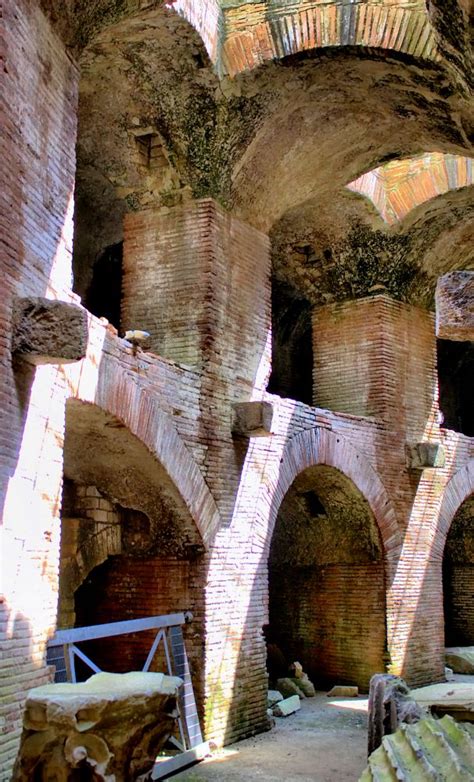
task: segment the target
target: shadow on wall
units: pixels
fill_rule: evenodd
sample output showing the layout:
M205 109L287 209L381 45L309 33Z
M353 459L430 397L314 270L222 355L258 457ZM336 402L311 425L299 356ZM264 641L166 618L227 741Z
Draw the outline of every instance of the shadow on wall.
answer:
M228 743L255 729L255 713L261 714L261 726L265 726L265 695L268 684L262 626L268 623L266 611L270 578L268 637L280 648L276 669L268 668L273 679L283 672L279 664L299 660L320 686L337 682L357 683L364 689L373 673L387 670L406 677L413 686L444 680L443 598L441 565L444 543L442 525L435 520L447 513L440 507L450 492L445 482L469 452L469 441L452 432L442 433L447 453L446 470L406 471L403 442L397 472L405 503L406 527L402 530L387 492L374 468L344 437L318 427L272 441L272 453L255 437L249 443L234 513L239 522L239 530L231 524L229 534L249 542L237 559L228 541L229 552L219 564L228 579L227 592L233 595L236 616L222 637L221 660L209 660L211 682L207 718L208 729L220 703L229 709L224 737ZM288 400L283 403L292 409L286 431L298 432L310 410ZM226 691L226 679L231 669L231 683ZM448 528L456 507L444 524ZM433 427L431 411L426 426ZM242 637L235 628L244 627ZM253 563L246 573L246 563ZM227 594L221 593L223 605Z
M268 385L268 392L311 405L313 398L313 360L312 337L312 307L308 301L291 293L288 286L280 283L272 275L272 370Z
M353 668L357 660L357 680L366 689L371 674L385 667L387 645L385 615L386 589L390 591L394 573L394 562L399 546L394 511L376 473L364 457L345 440L327 429L317 428L301 432L292 438L272 439L272 454L254 438L250 443L235 511L239 526L230 525L226 556L219 556L221 604L232 599L235 616L222 618L229 622L217 658L211 653L208 663L210 686L206 724L211 733L218 709L229 710L223 734L227 743L255 730L256 714L260 714L262 729L266 723L265 709L268 678L265 666L266 652L262 628L268 624L268 575L270 571L270 634L289 664L298 659L321 685L338 680L353 681ZM304 407L291 402L285 403L292 410L288 428L298 431ZM247 544L232 546L233 536Z
M270 547L269 564L269 633L287 661L286 671L280 672L280 676L288 675L289 664L298 660L317 688L322 689L337 683L358 685L362 692L367 692L370 679L374 672L385 670L387 662L385 583L382 545L378 528L367 501L350 480L335 468L320 465L308 468L299 474L288 491L280 507ZM270 679L274 679L268 660Z
M84 626L191 610L195 619L185 629L190 665L198 698L202 703L204 583L204 544L189 510L165 469L138 438L121 422L96 406L70 399L67 404L64 462L65 473L61 535L60 590L58 616L63 627ZM89 642L83 649L104 670L122 672L142 669L155 634L152 630L132 636ZM157 656L154 670L163 670L164 660ZM90 675L86 668L81 674Z
M474 406L472 402L474 395L474 342L457 342L446 340L437 340L437 351L439 386L439 396L440 410L444 417L443 426L448 429L472 437L474 436Z
M42 648L33 643L34 632L29 619L20 612L9 606L6 601L0 600L0 642L3 656L2 675L9 683L2 695L2 702L0 708L0 720L5 742L0 749L0 782L8 782L10 775L9 771L15 759L19 738L21 733L22 715L27 693L30 687L49 683L50 679L49 670L44 667L44 657ZM22 681L21 686L17 684L19 666L21 666ZM37 674L42 670L42 676Z
M460 505L453 519L447 536L443 559L443 584L445 628L445 640L446 646L474 646L474 493Z

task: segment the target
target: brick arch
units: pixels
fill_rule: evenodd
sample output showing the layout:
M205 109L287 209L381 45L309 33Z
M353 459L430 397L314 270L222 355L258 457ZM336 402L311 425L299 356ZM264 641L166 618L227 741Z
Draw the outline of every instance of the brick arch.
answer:
M449 531L454 518L459 508L468 497L474 493L474 459L471 459L466 465L455 473L448 482L445 488L438 518L436 533L431 555L433 559L441 562L443 557L446 542Z
M301 432L290 439L285 448L280 463L278 477L273 493L267 540L267 548L269 548L279 509L288 490L298 475L307 468L320 464L333 467L341 472L351 480L367 501L372 511L379 530L385 559L390 571L389 576L393 576L393 572L401 547L401 539L397 523L395 511L386 490L376 472L365 456L352 446L345 437L323 428L316 428Z
M99 374L99 381L93 393L81 393L82 384L74 397L80 401L92 403L124 424L135 437L142 442L162 466L180 495L196 525L206 549L210 546L220 525L220 515L213 497L199 469L166 413L160 408L159 399L150 391L137 384L129 374L116 365L111 363L105 366L105 361Z
M74 49L78 54L99 34L111 26L138 14L154 12L179 16L197 32L211 60L215 62L217 58L218 34L221 17L220 0L203 0L197 4L194 0L151 0L145 5L136 0L123 0L118 8L116 0L103 0L90 7L86 5L79 9L67 6L62 0L41 0L42 9L51 17L56 29L66 44Z
M352 46L383 49L409 54L415 57L434 60L438 58L434 31L423 0L413 4L404 0L388 5L370 0L353 4L343 0L334 0L327 2L295 3L289 12L287 3L268 0L252 8L243 27L240 6L223 9L226 33L226 38L221 51L222 70L232 76L246 70L251 70L266 61L325 47Z
M464 156L431 152L416 157L392 161L369 171L347 185L348 189L364 196L372 202L388 225L398 224L415 209L424 203L451 191L474 185L474 164L472 159Z

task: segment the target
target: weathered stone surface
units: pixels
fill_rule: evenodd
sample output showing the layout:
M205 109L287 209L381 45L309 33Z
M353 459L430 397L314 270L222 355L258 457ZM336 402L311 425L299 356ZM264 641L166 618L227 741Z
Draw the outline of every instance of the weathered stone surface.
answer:
M300 693L305 697L314 697L316 693L313 683L309 679L306 673L304 672L303 667L300 662L293 662L290 667L290 672L294 673L293 681L296 685Z
M463 782L474 779L474 728L467 724L458 724L448 715L439 720L427 717L412 725L403 724L394 734L384 736L382 745L370 755L368 767L361 776L359 782L396 782L400 780L449 780L449 782Z
M359 693L358 692L358 686L335 686L327 693L327 697L357 697Z
M297 695L293 695L277 703L273 708L273 715L282 717L288 716L301 708L300 697Z
M401 678L388 674L375 674L372 678L370 684L368 708L368 755L379 747L385 735L394 733L402 722L411 723L426 715L422 708L414 701L406 684Z
M88 332L87 311L74 304L40 297L17 298L14 307L14 328L12 338L12 352L34 364L61 364L73 362L82 359L86 353Z
M234 405L234 412L233 433L239 435L249 437L268 436L271 432L271 428L273 417L273 407L271 403L255 401L251 402L238 403Z
M296 679L288 677L283 677L285 678L278 679L276 683L278 690L282 693L285 698L295 695L302 697L306 697L302 691L299 687Z
M314 686L305 673L303 676L296 679L297 685L301 693L306 697L313 697L317 694Z
M446 274L439 278L436 290L436 331L438 338L459 341L465 341L474 340L474 271L457 271Z
M267 703L269 707L271 707L280 701L283 700L284 695L283 697L282 693L276 690L269 690L267 696Z
M412 690L411 694L418 704L435 714L449 714L458 719L463 720L474 721L474 683L456 682L447 682L428 686Z
M454 673L463 674L474 674L474 646L469 647L450 647L445 649L445 660L447 665L451 668Z
M406 448L407 468L414 470L421 470L429 468L443 468L445 465L445 451L441 443L421 442L414 444L407 444Z
M81 771L105 782L125 782L150 769L157 752L174 730L176 722L176 695L183 680L160 673L131 672L126 674L97 673L86 682L77 684L54 684L33 689L28 696L25 709L20 750L12 779L16 782L29 782L33 777L40 782L52 779L68 780Z

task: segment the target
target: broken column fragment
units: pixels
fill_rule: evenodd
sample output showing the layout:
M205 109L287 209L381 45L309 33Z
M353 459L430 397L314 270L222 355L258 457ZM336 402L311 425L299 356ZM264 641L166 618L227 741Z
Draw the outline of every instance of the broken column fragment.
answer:
M13 321L12 352L16 357L20 357L35 365L70 363L81 359L86 355L88 332L87 311L75 304L39 297L16 298L14 306Z
M436 334L438 338L457 341L467 341L474 340L474 271L455 271L444 275L438 279L436 291Z
M274 716L284 717L292 714L301 708L300 696L296 695L293 695L289 697L280 701L274 705L272 710Z
M404 680L399 677L389 674L376 674L371 678L368 705L368 756L381 745L383 739L386 735L394 733L402 722L413 723L420 719L425 713L422 707L417 704L411 694L409 689Z
M382 744L369 756L369 765L360 777L359 782L396 782L396 780L449 780L449 782L464 782L474 779L474 726L458 724L449 716L445 716L440 721L427 716L414 724L401 724L395 733L383 737Z
M22 782L75 779L74 772L87 778L107 782L126 782L150 770L157 754L174 730L176 723L176 697L183 680L160 673L131 672L124 674L97 673L85 682L77 684L51 684L31 690L26 701L20 749L11 782Z

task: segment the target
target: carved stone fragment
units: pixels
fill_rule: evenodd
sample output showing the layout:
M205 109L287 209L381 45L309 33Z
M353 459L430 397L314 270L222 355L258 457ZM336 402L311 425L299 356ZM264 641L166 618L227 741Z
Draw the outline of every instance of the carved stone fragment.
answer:
M396 676L388 674L377 674L372 677L370 684L368 708L368 756L381 745L384 736L394 733L402 722L410 723L417 722L426 712L414 701L404 680Z
M443 468L445 465L445 449L441 443L423 442L412 444L406 444L406 457L408 469L417 470Z
M30 690L25 708L20 749L11 782L48 782L53 779L57 782L67 782L75 777L106 782L125 782L149 771L157 754L174 730L176 723L176 698L181 679L158 673L133 672L124 674L97 673L86 682L75 684L53 684Z
M458 271L446 274L439 278L436 290L436 333L438 338L457 341L469 341L474 340L474 271Z
M60 364L73 362L82 359L86 354L88 334L87 312L76 304L39 297L16 298L14 309L12 345L12 352L16 357L20 356L34 365L47 364Z
M234 434L247 437L264 436L270 436L273 417L273 405L268 402L255 401L251 402L238 403L234 405L234 421L232 430Z

